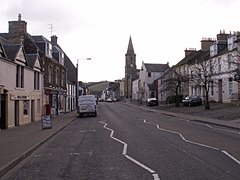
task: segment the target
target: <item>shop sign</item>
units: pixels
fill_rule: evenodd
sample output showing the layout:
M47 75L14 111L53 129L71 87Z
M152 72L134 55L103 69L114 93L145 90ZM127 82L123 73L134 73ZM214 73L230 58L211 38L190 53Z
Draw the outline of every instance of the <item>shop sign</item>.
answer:
M42 127L43 131L45 129L51 129L52 127L52 123L50 115L43 115L42 118Z
M29 100L30 98L30 96L22 95L13 95L12 93L11 98L11 100Z

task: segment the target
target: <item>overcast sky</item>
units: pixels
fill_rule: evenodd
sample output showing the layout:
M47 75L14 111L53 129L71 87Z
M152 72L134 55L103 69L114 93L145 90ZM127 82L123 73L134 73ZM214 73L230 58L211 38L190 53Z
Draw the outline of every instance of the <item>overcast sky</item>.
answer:
M28 33L32 35L42 35L50 40L51 34L51 23L53 28L52 35L57 35L59 44L75 65L76 65L79 58L79 80L86 82L107 80L112 81L124 78L125 55L127 50L130 35L131 35L136 58L137 68L141 68L142 60L146 63L165 63L169 62L170 66L174 65L184 57L184 50L187 48L193 48L200 49L200 42L202 38L216 38L216 34L223 30L227 33L240 30L239 12L240 0L133 0L42 0L38 1L32 0L0 0L1 9L0 14L0 32L8 32L8 21L17 20L18 13L22 13L22 20L26 20ZM86 61L86 58L92 58L92 61Z

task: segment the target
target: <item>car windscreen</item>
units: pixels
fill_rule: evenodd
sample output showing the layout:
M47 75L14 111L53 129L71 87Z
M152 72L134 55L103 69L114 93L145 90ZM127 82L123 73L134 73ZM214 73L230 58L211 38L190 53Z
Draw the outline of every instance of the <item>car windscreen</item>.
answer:
M80 102L94 102L94 99L90 98L82 98L81 97Z

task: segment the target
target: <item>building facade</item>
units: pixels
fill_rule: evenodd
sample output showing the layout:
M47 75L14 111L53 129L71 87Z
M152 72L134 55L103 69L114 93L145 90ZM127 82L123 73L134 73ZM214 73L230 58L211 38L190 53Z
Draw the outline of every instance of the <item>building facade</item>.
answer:
M0 93L0 98L1 102L0 107L1 111L0 116L0 128L5 129L41 120L42 113L43 95L43 77L42 68L40 62L40 57L36 54L26 54L24 48L22 44L13 43L3 38L0 38L0 84L1 88Z

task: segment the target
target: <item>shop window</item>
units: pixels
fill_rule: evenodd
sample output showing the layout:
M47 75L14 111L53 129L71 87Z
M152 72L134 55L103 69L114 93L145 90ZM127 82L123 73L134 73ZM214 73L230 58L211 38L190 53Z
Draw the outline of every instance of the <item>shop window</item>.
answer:
M24 100L23 103L23 113L24 115L28 115L29 113L29 101L28 100Z

